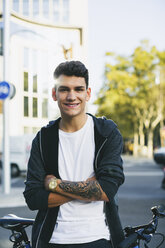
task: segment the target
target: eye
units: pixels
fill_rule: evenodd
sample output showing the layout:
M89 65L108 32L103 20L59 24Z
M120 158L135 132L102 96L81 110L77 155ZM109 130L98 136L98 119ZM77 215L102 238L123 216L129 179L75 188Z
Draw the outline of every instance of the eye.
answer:
M68 89L64 88L60 88L59 91L62 92L68 91Z
M84 88L77 88L76 91L81 92L79 91L84 91Z

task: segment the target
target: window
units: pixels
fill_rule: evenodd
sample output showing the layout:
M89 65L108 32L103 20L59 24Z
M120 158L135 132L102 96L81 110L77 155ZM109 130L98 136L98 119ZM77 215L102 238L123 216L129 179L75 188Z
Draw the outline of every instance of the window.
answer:
M39 15L39 0L33 0L33 17L35 17Z
M53 0L53 21L56 22L68 23L69 21L69 0Z
M24 72L24 91L26 91L27 92L29 88L28 81L28 72Z
M28 97L24 96L24 116L27 117L29 116L29 101Z
M26 49L28 48L24 48L24 54L23 52L24 57L23 64L23 104L24 102L23 113L24 117L33 118L44 118L48 118L48 85L47 78L49 65L48 67L48 56L47 52L43 51L39 53L40 52L36 49L32 48ZM29 131L25 128L29 126L24 125L24 133L28 132ZM40 64L38 61L39 57L41 59ZM32 127L30 127L31 129L32 131Z
M40 81L41 85L41 89L43 94L48 94L48 88L47 77L49 72L48 71L48 53L46 52L42 52L41 57L42 58L41 61L41 74L42 80Z
M34 97L33 98L33 117L38 117L38 99Z
M48 99L43 99L42 102L42 116L43 118L47 118L48 116Z
M37 75L33 75L33 92L36 93L37 93Z
M32 127L24 126L24 134L36 134L38 132L40 128L36 127Z
M37 65L38 57L38 53L36 49L32 49L32 64L33 72L36 72L37 70Z
M69 7L69 0L63 0L63 9L68 11Z
M28 16L29 16L29 0L23 0L23 15Z
M19 12L19 0L13 0L13 7L12 7L14 11Z
M31 128L29 127L24 127L24 134L30 134L31 132Z
M36 134L39 130L41 128L36 127L32 127L32 133Z
M47 18L49 17L49 0L43 0L43 16Z
M60 18L60 13L59 6L60 8L59 4L59 0L53 0L53 21L55 22L59 22Z
M29 49L25 47L24 49L24 53L23 57L24 61L24 67L27 68L28 68L29 64Z
M62 20L64 23L68 23L69 21L69 0L63 0L63 15Z
M36 49L32 49L32 64L33 78L33 83L32 81L33 87L33 92L36 93L37 93L37 66L38 56L37 58L38 54L38 53Z

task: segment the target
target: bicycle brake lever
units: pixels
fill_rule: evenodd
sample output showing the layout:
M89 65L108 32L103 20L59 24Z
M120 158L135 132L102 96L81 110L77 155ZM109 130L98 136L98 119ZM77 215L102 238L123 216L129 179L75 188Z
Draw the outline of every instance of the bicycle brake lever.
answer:
M137 232L138 234L141 238L143 240L147 243L149 243L150 242L153 235L151 234L144 233L144 230L141 230Z
M156 229L156 227L153 223L149 223L151 224L145 229L144 228L143 234L151 234L155 233Z
M164 218L165 217L165 213L161 213L160 211L159 216L160 218Z
M165 213L162 213L165 211L165 207L162 203L162 205L155 206L151 208L152 213L156 216L164 218L162 217L165 217Z

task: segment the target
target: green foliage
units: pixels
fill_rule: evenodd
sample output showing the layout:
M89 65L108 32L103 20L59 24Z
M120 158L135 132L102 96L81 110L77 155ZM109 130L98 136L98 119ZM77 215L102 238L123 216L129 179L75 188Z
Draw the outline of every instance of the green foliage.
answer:
M158 51L157 50L157 55L159 59L159 64L163 66L165 65L165 51L162 52Z
M159 85L156 82L156 71L165 66L165 52L158 51L155 46L150 47L146 41L134 50L133 54L127 57L117 56L113 53L109 52L106 54L112 62L105 65L105 81L104 85L100 91L97 99L95 103L98 107L97 116L103 115L114 120L123 134L124 138L132 137L134 132L138 130L139 124L142 120L145 130L154 128L160 121L156 122L160 113L160 86L161 85L161 91L165 88L165 81L164 76ZM163 104L163 109L165 109L164 102ZM165 70L163 70L163 71L165 75Z

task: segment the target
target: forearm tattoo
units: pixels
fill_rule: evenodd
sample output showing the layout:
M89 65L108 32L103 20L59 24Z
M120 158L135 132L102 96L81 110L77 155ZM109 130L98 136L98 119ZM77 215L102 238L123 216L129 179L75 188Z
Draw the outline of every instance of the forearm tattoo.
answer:
M90 199L94 198L96 200L100 200L102 195L102 194L99 183L97 181L81 182L76 182L62 181L59 185L60 189L61 189L65 192L79 196L83 197L84 198Z

